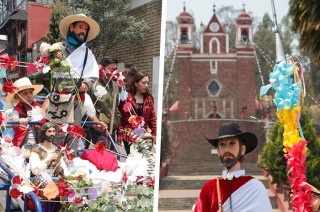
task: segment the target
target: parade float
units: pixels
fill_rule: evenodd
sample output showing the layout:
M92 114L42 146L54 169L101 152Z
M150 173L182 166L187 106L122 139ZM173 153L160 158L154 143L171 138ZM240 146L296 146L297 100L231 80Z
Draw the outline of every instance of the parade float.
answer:
M121 89L119 99L125 102L122 110L130 112L131 116L129 121L135 129L127 133L133 137L135 142L131 147L132 151L128 156L120 152L107 130L106 134L113 147L114 151L109 150L99 143L92 145L92 149L83 149L79 148L78 152L73 152L68 145L59 145L60 151L70 173L68 176L53 177L47 169L40 170L40 174L32 178L30 174L30 165L24 154L24 150L12 144L12 140L15 135L12 129L13 125L20 124L10 120L10 114L2 112L0 114L1 135L0 140L0 177L3 182L0 189L7 191L6 202L6 211L10 211L13 206L17 207L24 211L30 210L41 211L44 203L58 204L62 211L152 211L153 207L155 154L152 146L154 137L143 128L144 124L143 118L136 115L125 88L122 73L116 69L109 69L107 73L100 70L101 74L107 74L109 79L116 82ZM13 82L7 78L6 70L12 71L16 66L25 67L29 73L41 72L46 73L50 71L51 77L55 71L62 70L67 74L72 74L72 69L65 60L58 60L51 56L58 50L53 46L43 43L40 48L40 56L32 64L18 61L6 54L0 55L1 71L1 87L3 93L18 94L19 89L13 86ZM83 126L91 123L85 120L80 126L58 125L61 133L71 133L75 139L86 140ZM39 108L33 108L29 116L29 124L35 124L40 126L47 121ZM102 87L95 95L99 98L107 91Z

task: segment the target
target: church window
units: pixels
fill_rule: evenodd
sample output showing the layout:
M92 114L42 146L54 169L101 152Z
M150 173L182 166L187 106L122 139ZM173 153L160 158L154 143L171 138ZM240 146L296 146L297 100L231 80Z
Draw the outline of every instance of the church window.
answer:
M220 88L219 84L214 80L210 82L208 86L208 91L211 96L217 96L220 90Z
M243 29L241 32L241 42L245 44L247 44L249 42L248 33L246 29Z
M180 37L181 43L186 43L188 40L188 34L187 29L183 29L181 32L181 39Z

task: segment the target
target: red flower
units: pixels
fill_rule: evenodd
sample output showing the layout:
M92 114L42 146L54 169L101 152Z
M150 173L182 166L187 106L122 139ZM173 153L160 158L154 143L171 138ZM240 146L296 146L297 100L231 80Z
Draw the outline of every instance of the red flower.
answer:
M125 183L127 183L128 177L127 178L127 173L125 171L123 174L122 181Z
M3 85L2 89L3 93L9 93L13 94L14 92L19 90L17 87L13 86L12 81L8 79L5 79L3 83Z
M27 204L28 208L32 210L36 209L35 208L35 205L32 199L28 199Z
M80 197L76 197L78 198L75 198L74 202L77 204L82 203L83 199Z
M2 112L0 112L0 126L1 126L4 120Z
M9 193L9 194L12 198L16 199L20 196L21 192L16 188L12 188Z
M42 61L44 64L49 64L50 60L49 61L49 57L44 57L43 56Z
M68 132L72 132L72 135L78 138L78 139L82 137L86 137L86 133L84 132L83 128L79 127L81 126L75 125L73 126L68 126L67 130Z
M60 196L65 197L71 195L69 194L73 194L72 193L71 189L69 189L69 184L61 178L59 178L59 183L58 187Z
M151 177L147 185L148 188L153 187L155 182L155 181L154 177Z
M21 183L21 178L17 175L15 176L11 179L11 183L14 184L20 185Z
M98 142L95 144L95 150L100 153L104 152L105 150L104 145L102 143Z
M103 76L104 72L104 67L102 65L99 69L99 77L101 78Z
M3 53L5 54L0 55L0 61L1 65L7 69L13 70L19 63L19 62L14 60L16 59L13 56L9 57L9 55L7 53Z
M144 177L142 176L137 176L137 178L135 182L136 182L136 185L143 185Z
M68 161L69 160L73 160L74 158L74 157L70 152L67 156Z

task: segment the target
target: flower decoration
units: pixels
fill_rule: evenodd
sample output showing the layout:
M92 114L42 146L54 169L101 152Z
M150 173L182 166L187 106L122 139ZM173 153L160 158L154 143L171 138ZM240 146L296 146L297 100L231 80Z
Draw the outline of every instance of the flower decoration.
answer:
M67 197L72 194L72 192L69 185L66 181L63 180L63 178L59 178L59 182L58 186L59 194L61 197Z
M12 94L18 91L19 89L17 87L13 86L13 85L11 80L6 78L5 80L4 78L2 89L3 93L10 93Z
M68 126L67 131L72 133L72 135L78 138L79 140L79 138L84 137L84 138L86 137L86 133L84 132L83 128L79 127L81 126L75 125L73 126Z
M301 108L300 102L303 97L301 94L305 91L301 90L303 78L303 66L298 67L297 63L295 63L292 57L287 56L285 60L275 65L273 71L269 76L269 80L270 84L262 87L260 90L260 96L264 95L272 87L276 92L273 101L277 108L277 116L281 124L285 125L284 126L283 141L285 156L287 160L288 174L288 179L291 184L291 189L293 193L293 197L291 201L291 204L294 211L311 211L310 187L302 187L303 183L306 182L306 177L305 173L306 169L306 159L305 154L307 150L307 142L302 138L304 138L299 121Z
M65 146L61 143L60 142L59 146L61 149L62 154L67 157L68 160L73 160L74 157L72 153L73 153L73 149L72 151L68 145L65 145Z
M49 55L49 50L51 46L51 45L45 42L42 42L39 48L39 50L42 56L44 57L48 57Z
M2 112L0 112L0 126L2 126L4 119Z
M15 61L15 59L12 55L11 57L6 53L0 55L0 64L7 69L13 70L18 64L19 66L19 61Z
M143 127L144 123L144 121L143 117L139 116L138 116L133 115L129 117L128 121L132 126L133 130L134 129Z
M128 177L126 172L123 173L122 182L126 184L128 180Z
M9 194L12 198L17 199L21 194L20 190L19 189L19 188L21 184L21 180L20 176L15 175L11 180L11 185L10 189Z

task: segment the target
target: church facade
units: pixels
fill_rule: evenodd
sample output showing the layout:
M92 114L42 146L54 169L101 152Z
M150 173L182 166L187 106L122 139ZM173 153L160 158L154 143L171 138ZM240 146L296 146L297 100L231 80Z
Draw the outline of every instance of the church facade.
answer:
M177 38L179 42L177 49L177 66L179 78L179 107L178 111L180 119L200 119L213 118L236 119L244 119L250 116L255 116L255 99L257 90L256 81L257 68L252 39L253 35L253 21L244 8L235 21L236 27L235 45L230 47L228 27L221 24L215 12L206 27L203 27L200 37L200 49L195 49L195 45L192 38L195 28L193 18L188 12L184 9L177 18Z

